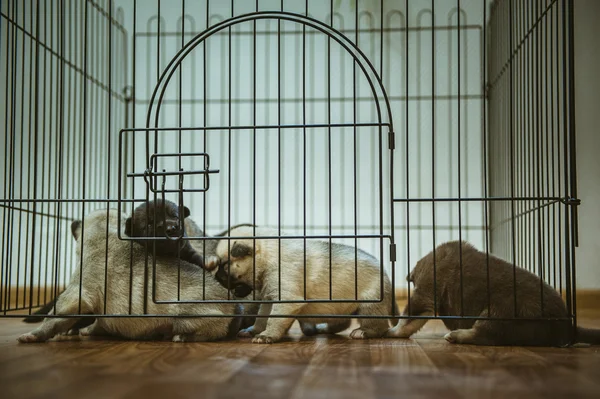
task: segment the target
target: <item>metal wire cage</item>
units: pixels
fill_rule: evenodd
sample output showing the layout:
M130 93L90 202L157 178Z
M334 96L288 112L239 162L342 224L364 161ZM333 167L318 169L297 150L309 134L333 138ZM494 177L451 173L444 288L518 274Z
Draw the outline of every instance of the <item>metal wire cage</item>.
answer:
M95 209L113 207L127 214L149 199L169 199L188 208L203 233L184 237L205 253L214 235L240 223L274 227L278 234L253 239L294 240L343 244L355 249L354 280L337 282L331 272L332 256L329 249L328 298L307 298L305 277L303 301L383 301L384 276L389 276L396 295L411 299L411 286L404 281L415 262L445 240L466 240L538 275L565 296L569 317L575 326L576 171L573 87L572 0L542 0L533 2L472 0L290 1L173 2L32 0L1 2L0 117L4 127L2 174L2 253L0 309L3 316L22 317L59 296L79 268L69 225ZM333 298L336 284L358 285L358 248L378 258L381 290L370 297ZM178 294L168 298L149 297L155 303L224 302L207 297L183 298ZM154 288L165 277L156 272L156 265L146 257L146 267ZM91 316L155 316L144 310L118 314L105 310ZM254 295L240 302L262 301ZM133 240L120 230L120 240Z

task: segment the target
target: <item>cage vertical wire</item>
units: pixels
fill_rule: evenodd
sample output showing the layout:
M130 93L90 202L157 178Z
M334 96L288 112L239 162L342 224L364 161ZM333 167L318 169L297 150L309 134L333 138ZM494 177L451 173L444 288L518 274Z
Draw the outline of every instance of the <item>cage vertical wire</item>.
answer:
M107 144L112 132L125 123L125 97L121 91L126 85L127 51L122 13L95 2L55 1L3 1L1 5L2 98L2 124L4 128L2 174L4 181L2 199L2 282L0 292L3 313L29 309L47 303L62 290L75 266L72 240L68 240L69 223L92 209L105 206L111 201L107 193L116 191L115 180L109 183L109 177L117 163L108 164L105 160L116 148ZM87 162L103 166L98 170L85 169ZM89 146L82 146L87 138Z
M48 302L63 290L77 264L68 224L92 210L112 205L129 213L143 201L165 197L189 206L203 233L213 235L241 222L277 228L279 240L293 239L345 244L375 255L400 295L411 299L411 287L403 280L417 260L443 242L459 238L535 273L563 294L575 325L576 169L573 89L572 0L547 0L532 2L463 0L304 2L277 1L177 2L100 1L41 1L1 2L0 85L4 131L2 173L5 179L2 197L2 314L16 317ZM211 302L207 297L183 299L178 288L175 298L151 298L156 303ZM202 235L187 238L204 254L210 239ZM377 107L384 97L390 108L388 120L377 118ZM329 269L330 296L336 284ZM163 277L151 273L154 283Z
M492 251L517 265L526 268L557 289L565 298L569 314L576 326L575 301L576 282L575 278L576 208L579 203L577 199L573 86L573 5L571 1L549 1L525 3L507 0L493 2L488 46L490 57L487 91L490 118L489 129L489 166L490 196L509 197L510 201L495 201L490 203L490 242Z
M382 125L391 130L391 122L382 122L382 115L391 120L390 109L386 94L378 78L372 65L360 50L353 46L351 42L332 29L314 19L306 18L294 14L283 12L256 12L248 14L243 14L239 16L214 25L195 37L172 59L167 68L162 74L157 87L152 95L151 104L146 122L155 124L149 131L162 132L175 131L179 133L196 130L205 132L216 131L239 131L260 129L265 131L277 129L277 131L302 128L303 130L326 129L349 129L379 128L379 142L378 146L379 158L379 175L377 183L379 187L378 201L383 202L383 182L381 173L383 137L381 129ZM319 34L325 34L339 44L342 49L350 54L366 78L368 85L375 101L377 120L351 124L347 123L279 124L270 125L212 126L208 127L176 128L168 127L158 128L159 119L158 110L164 99L164 94L170 79L186 58L190 56L196 47L203 44L205 40L209 39L220 31L245 22L270 20L289 21L306 25ZM381 226L379 234L345 235L331 235L331 205L329 205L329 220L328 235L316 235L297 237L293 235L279 238L278 239L329 239L335 238L340 239L355 239L374 238L380 240L387 237L382 235ZM152 179L156 176L177 175L179 172L158 173L151 176L148 169L142 176ZM123 129L122 133L136 132L141 133L148 133L148 128L144 129ZM228 195L228 214L227 219L231 224L231 195ZM327 170L331 170L331 147L329 143L328 148L329 153ZM280 166L281 150L281 144L278 143L277 162ZM231 154L231 138L227 142L226 154ZM277 188L279 198L281 194L281 183L277 183L276 187L270 186L271 189ZM331 176L328 180L329 192L329 201L331 201ZM383 219L383 208L380 204L380 226ZM228 174L228 189L231 190L231 174ZM127 175L133 177L142 177L141 173ZM228 113L230 113L231 101L227 101ZM189 175L197 172L182 172L183 175ZM278 209L281 209L281 199L278 198ZM206 174L210 172L205 170L196 173ZM280 122L280 110L277 115L277 121ZM278 97L278 110L282 99ZM158 102L156 106L152 104L158 97ZM121 145L126 140L122 134ZM201 190L205 195L208 191L206 188ZM357 193L355 186L354 195L356 201ZM277 224L281 227L279 214ZM335 301L331 296L331 289L329 301ZM330 95L328 90L328 103L330 103ZM158 141L155 137L155 151ZM381 252L384 244L379 244ZM254 160L256 157L256 149L254 149ZM150 159L155 159L155 155L151 155ZM199 237L190 237L190 239L199 239ZM331 288L332 280L331 276L329 282ZM121 152L125 146L120 145ZM231 156L227 162L231 163ZM155 187L150 190L156 192ZM280 83L277 90L280 91ZM175 153L170 155L179 156ZM158 186L155 182L153 187ZM269 237L258 237L264 239ZM328 136L332 134L328 131ZM279 143L282 138L278 138ZM383 273L381 278L383 283ZM254 103L253 108L257 107Z

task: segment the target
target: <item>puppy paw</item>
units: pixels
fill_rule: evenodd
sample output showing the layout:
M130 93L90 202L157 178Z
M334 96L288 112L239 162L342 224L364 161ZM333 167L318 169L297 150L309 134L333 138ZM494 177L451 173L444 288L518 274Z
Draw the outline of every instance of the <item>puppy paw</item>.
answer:
M177 334L172 337L172 342L177 343L181 343L186 342L186 338L185 335L181 334Z
M412 331L407 330L402 327L398 328L397 327L393 327L386 332L386 337L393 337L397 338L408 339L412 335Z
M350 338L353 339L358 339L377 338L381 338L386 335L385 334L387 330L381 331L371 329L357 328L350 333Z
M452 331L444 335L444 339L448 342L453 344L456 343L457 343L457 337L454 335L456 335L454 331Z
M251 338L255 335L256 335L252 326L247 328L246 328L239 331L238 330L237 337L242 338Z
M89 326L84 328L83 328L79 330L79 335L84 336L89 336L93 335L93 332L91 326Z
M364 339L368 338L367 335L367 333L363 330L359 328L358 328L354 330L349 335L351 339Z
M193 342L205 342L210 340L210 337L205 336L201 335L198 335L191 333L187 334L177 334L173 336L171 340L176 343Z
M301 329L303 334L306 336L312 336L316 335L320 333L315 325L301 325Z
M18 337L18 342L23 343L29 343L44 342L45 340L31 333L26 333Z
M272 337L260 334L258 335L252 339L252 343L263 344L271 344L275 341L274 340Z
M206 256L204 259L204 268L208 271L212 271L217 268L220 264L220 258L214 255L209 255L211 256Z

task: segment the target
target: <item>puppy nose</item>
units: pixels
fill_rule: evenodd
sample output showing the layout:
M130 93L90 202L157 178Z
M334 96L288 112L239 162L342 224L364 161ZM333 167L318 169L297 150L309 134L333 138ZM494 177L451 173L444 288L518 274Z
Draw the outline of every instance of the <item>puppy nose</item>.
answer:
M175 225L168 225L166 229L166 231L167 235L171 236L175 236L178 235L178 231L179 231L178 227Z

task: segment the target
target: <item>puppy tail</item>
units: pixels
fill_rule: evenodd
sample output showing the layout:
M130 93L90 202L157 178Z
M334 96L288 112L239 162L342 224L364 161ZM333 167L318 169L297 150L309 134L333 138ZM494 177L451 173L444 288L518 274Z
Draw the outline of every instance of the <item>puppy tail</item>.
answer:
M24 318L22 322L29 323L38 323L43 321L46 315L50 314L49 313L53 308L55 304L56 300L52 300L52 301L46 304L31 315Z
M594 329L579 327L577 327L577 331L576 342L580 343L584 343L596 345L600 345L600 329Z
M230 229L226 230L223 231L215 235L214 237L223 237L227 235L230 231L239 227L259 227L253 224L245 223L243 224L238 224L231 227Z

